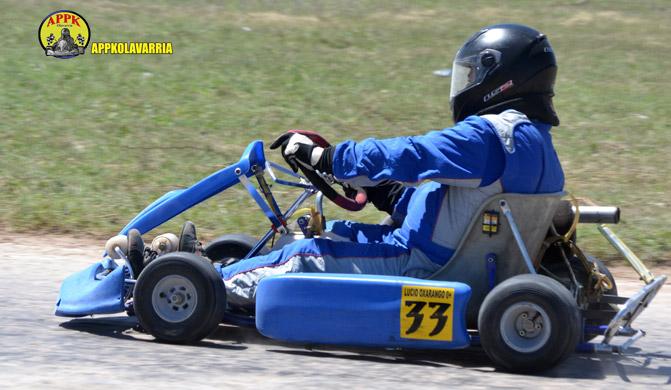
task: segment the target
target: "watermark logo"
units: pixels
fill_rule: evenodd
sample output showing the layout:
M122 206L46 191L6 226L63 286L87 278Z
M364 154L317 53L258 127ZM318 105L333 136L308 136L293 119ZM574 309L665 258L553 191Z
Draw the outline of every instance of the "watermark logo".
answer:
M63 59L72 58L84 54L87 46L90 40L91 31L87 22L82 16L75 12L68 10L59 10L46 16L39 27L38 34L39 43L47 56Z
M173 54L172 42L93 42L91 48L91 54L97 55L100 54Z
M75 57L83 54L90 43L90 51L91 55L123 54L144 55L148 54L169 55L173 54L172 42L90 42L90 37L91 33L90 28L86 20L76 12L68 10L60 10L47 15L39 26L38 39L46 55L62 59Z

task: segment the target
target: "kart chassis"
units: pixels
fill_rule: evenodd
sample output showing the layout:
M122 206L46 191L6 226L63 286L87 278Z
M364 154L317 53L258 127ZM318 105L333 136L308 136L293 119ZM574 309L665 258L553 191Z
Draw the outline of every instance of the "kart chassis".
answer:
M125 234L133 228L145 233L184 211L238 183L242 184L271 223L271 227L241 261L254 256L277 234L287 234L287 222L306 200L316 194L316 211L323 216L323 194L304 177L277 164L265 160L262 142L256 141L248 146L239 162L216 172L186 189L172 191L165 194L142 211L121 230L120 234ZM624 352L636 341L645 335L643 331L632 327L633 322L649 304L666 280L666 276L655 277L615 234L603 225L598 228L616 250L625 257L646 283L640 291L628 298L604 295L603 302L622 306L608 323L597 326L585 325L583 332L603 335L602 342L582 342L578 347L579 351L602 352ZM510 227L515 244L521 255L526 272L536 275L536 268L520 228L507 201L502 198L497 205ZM285 212L281 211L271 190L271 186L265 179L265 171L275 183L303 190ZM138 275L133 275L130 265L123 265L123 307L131 310L132 300L132 291ZM94 278L100 282L119 266L108 254L104 254ZM227 313L223 321L238 325L254 326L253 318ZM61 310L57 305L57 314L74 316L94 314L75 310ZM275 170L298 180L296 181L284 180L275 175ZM470 344L479 343L479 334L470 332ZM625 341L616 345L612 340L617 336L627 337ZM127 262L123 251L117 247L116 254ZM258 188L249 180L252 176L256 178ZM490 289L495 284L490 277ZM573 281L577 283L575 275L571 274Z

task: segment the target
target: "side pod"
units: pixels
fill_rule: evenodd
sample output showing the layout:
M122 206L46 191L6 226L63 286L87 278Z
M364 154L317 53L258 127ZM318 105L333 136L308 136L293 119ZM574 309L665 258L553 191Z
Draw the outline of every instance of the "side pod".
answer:
M468 347L471 342L466 330L465 313L471 290L469 286L464 283L436 281L411 278L367 275L317 274L304 274L300 273L269 277L262 280L257 290L256 311L256 326L262 334L275 339L298 343L401 348L455 349Z

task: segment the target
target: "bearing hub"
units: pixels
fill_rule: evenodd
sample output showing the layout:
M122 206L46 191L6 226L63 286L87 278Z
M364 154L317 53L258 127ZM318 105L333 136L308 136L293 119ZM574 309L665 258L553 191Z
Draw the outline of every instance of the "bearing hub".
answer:
M196 307L198 300L196 288L192 282L185 277L178 275L169 275L162 278L155 286L152 292L152 305L155 312L159 317L165 321L174 323L184 321L192 315Z
M507 345L511 348L519 352L528 353L533 352L543 347L550 337L551 329L549 318L545 310L535 303L529 302L519 302L512 305L505 310L501 318L500 327L501 336Z

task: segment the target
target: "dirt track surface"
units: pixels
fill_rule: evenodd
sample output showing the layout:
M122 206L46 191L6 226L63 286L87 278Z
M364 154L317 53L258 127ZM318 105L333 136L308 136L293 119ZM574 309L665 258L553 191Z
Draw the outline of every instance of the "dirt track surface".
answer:
M671 336L667 330L671 321L671 288L663 288L649 309L636 322L648 333L628 355L575 354L557 368L537 376L514 375L495 370L482 350L474 348L464 351L426 352L330 349L308 350L301 346L282 344L266 339L253 330L221 326L213 336L197 345L180 346L155 343L150 337L136 330L134 320L124 315L78 319L59 318L52 315L61 280L95 261L101 253L101 247L67 238L49 237L50 248L41 247L37 238L5 236L0 242L2 272L0 276L0 295L3 299L0 332L0 388L120 388L143 388L149 385L158 388L195 388L222 387L247 388L331 388L446 388L450 387L487 388L564 388L568 386L587 386L595 388L651 387L671 383ZM641 285L630 268L614 268L621 292L630 294ZM671 268L652 269L656 273L670 274Z

